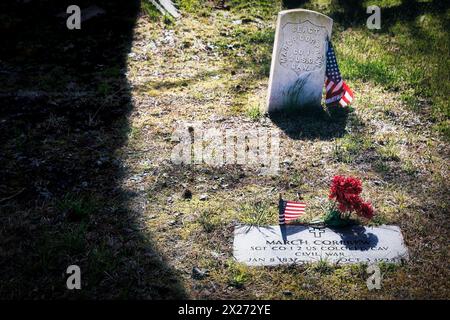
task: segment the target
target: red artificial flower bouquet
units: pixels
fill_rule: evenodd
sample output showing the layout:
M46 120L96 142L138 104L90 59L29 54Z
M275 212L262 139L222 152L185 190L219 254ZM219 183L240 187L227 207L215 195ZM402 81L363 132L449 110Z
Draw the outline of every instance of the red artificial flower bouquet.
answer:
M354 213L358 216L369 220L373 218L374 214L374 210L370 202L364 201L360 196L362 189L362 184L360 179L354 177L334 176L331 184L329 198L334 201L332 206L324 219L325 224L332 226L342 226L348 224L351 213Z

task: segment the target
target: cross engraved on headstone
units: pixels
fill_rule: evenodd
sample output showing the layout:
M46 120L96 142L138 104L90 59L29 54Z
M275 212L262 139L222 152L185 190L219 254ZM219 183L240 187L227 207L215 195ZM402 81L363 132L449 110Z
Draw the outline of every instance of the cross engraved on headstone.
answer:
M324 231L326 230L317 228L313 228L309 230L310 233L314 233L314 237L317 238L321 238L321 234L326 232Z

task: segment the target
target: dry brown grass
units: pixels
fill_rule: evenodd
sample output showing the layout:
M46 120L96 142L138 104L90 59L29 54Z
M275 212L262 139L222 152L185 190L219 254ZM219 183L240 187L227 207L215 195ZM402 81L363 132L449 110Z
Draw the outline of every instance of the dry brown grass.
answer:
M347 11L333 9L333 1L309 1L309 8L336 15L335 36L342 40L335 45L343 72L356 94L354 109L347 117L325 114L267 118L258 111L265 101L276 14L281 4L267 0L233 1L231 10L219 10L190 1L182 1L183 17L177 22L141 14L134 29L121 23L133 17L109 1L102 2L109 14L93 23L93 36L69 38L26 27L27 50L18 52L7 46L10 56L1 62L0 131L3 141L0 157L0 298L100 298L291 299L449 299L448 239L449 145L435 128L446 121L441 95L427 96L441 80L436 77L436 59L445 48L446 31L426 11L421 18L414 9L387 32L371 33L341 17ZM382 265L383 278L381 291L368 291L365 281L367 275L364 266L332 266L322 263L312 265L251 268L236 263L232 256L233 228L238 223L277 224L278 192L292 199L300 191L309 205L306 222L322 214L321 205L326 199L331 178L336 174L355 175L364 181L364 197L372 201L378 215L371 223L400 225L412 259L403 266ZM261 128L280 129L280 170L276 176L260 176L258 167L186 165L174 165L169 159L174 146L171 136L177 124L196 121L207 127L230 128L241 131ZM69 264L80 264L84 288L79 293L65 290L65 270ZM20 18L0 20L0 28L13 32ZM203 280L192 279L192 267L210 270ZM126 56L129 44L126 31L134 31L131 54ZM409 71L417 78L429 74L421 83L403 75ZM19 95L19 89L41 93L28 97ZM193 192L190 200L180 197L185 187ZM419 51L431 40L433 51ZM65 68L55 68L65 58ZM410 50L417 41L416 52ZM204 193L209 199L199 200Z
M201 19L191 14L160 31L144 18L139 21L133 48L137 52L151 40L156 43L156 49L147 53L145 61L129 61L130 81L136 84L134 95L135 108L131 117L132 125L143 134L131 140L127 148L129 166L137 172L141 171L138 163L149 159L151 176L145 183L127 183L128 188L145 190L150 198L142 215L150 218L145 224L154 235L157 245L167 258L169 264L179 271L190 298L223 298L367 299L449 298L448 247L448 147L430 127L428 119L411 111L401 100L398 93L386 90L374 83L356 81L351 84L358 96L343 131L336 134L323 122L304 127L295 123L281 124L287 131L281 135L281 162L279 175L272 177L259 177L256 170L235 167L213 168L194 166L176 167L168 161L173 146L168 137L177 122L200 120L207 126L227 125L242 130L255 127L279 128L276 122L248 113L264 91L268 76L255 73L252 58L246 55L248 64L234 65L234 59L240 59L239 50L226 52L208 45L222 40L224 30L228 29L235 16L226 17L219 11ZM232 256L232 229L237 222L250 221L256 207L262 204L267 213L264 223L276 224L276 210L277 192L284 192L288 198L300 190L312 209L306 218L310 219L321 214L320 203L326 196L330 180L334 174L356 175L364 180L364 196L373 202L377 212L375 223L399 224L411 254L411 261L402 267L385 266L382 291L369 291L365 285L365 268L357 266L334 267L330 270L313 266L299 267L250 268L234 263ZM210 270L209 275L204 281L191 279L191 270L194 265ZM193 192L193 200L180 199L180 195L185 186ZM204 193L209 195L208 201L199 201L198 196ZM164 39L168 33L173 34L171 43L166 44ZM221 180L230 180L226 188L221 187ZM290 291L293 295L286 296L282 291ZM273 29L273 23L262 28ZM141 201L147 201L144 191Z

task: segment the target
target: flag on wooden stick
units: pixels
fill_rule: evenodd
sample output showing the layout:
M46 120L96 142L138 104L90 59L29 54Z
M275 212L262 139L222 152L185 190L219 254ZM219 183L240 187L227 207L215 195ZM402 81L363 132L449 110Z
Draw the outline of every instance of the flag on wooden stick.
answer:
M326 79L325 77L326 95L325 102L327 106L332 106L339 105L343 107L348 106L352 101L354 96L352 91L349 87L341 77L333 47L331 41L328 41L328 48L326 61Z
M297 219L303 214L305 213L306 203L304 202L287 201L282 199L281 195L280 194L279 205L279 223L280 225L288 223Z

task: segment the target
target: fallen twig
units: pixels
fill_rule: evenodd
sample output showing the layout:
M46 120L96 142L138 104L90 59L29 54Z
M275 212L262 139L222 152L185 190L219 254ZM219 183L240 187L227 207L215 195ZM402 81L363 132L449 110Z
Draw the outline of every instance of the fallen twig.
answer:
M26 188L24 188L20 190L14 194L8 197L1 199L0 198L0 203L2 203L12 199L22 193Z

